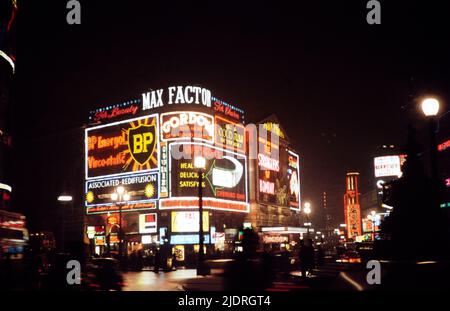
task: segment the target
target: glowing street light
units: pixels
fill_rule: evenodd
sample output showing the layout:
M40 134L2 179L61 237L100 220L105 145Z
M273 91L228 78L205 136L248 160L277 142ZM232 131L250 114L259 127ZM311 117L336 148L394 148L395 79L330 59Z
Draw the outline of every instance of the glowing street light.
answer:
M426 98L422 101L421 106L423 112L426 117L432 117L437 115L439 111L440 104L438 100L436 98L430 97L428 98Z
M65 250L65 212L66 206L65 206L69 201L71 204L71 213L73 216L73 197L70 195L62 194L57 197L57 200L63 205L61 209L61 215L62 219L61 226L61 246L63 253Z
M436 117L439 111L440 104L438 100L432 97L429 97L422 100L421 106L423 113L427 117L429 125L429 132L430 150L431 176L434 181L438 180L437 155L436 129L437 121Z
M311 212L311 203L309 202L305 202L304 204L304 208L303 210L306 215L306 219L308 224L307 229L307 237L309 237L309 229L311 225L311 223L309 221L309 215Z

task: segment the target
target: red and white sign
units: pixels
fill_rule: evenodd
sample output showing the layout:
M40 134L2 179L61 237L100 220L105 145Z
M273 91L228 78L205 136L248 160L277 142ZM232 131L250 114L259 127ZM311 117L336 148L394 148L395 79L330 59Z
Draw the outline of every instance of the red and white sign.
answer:
M156 233L157 231L157 214L155 213L152 213L148 214L140 214L139 217L139 233Z

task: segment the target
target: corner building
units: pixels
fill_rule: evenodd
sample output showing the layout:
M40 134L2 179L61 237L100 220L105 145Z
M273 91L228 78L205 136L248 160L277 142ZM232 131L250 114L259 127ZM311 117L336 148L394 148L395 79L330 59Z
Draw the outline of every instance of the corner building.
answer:
M175 256L177 261L186 264L194 262L198 248L199 215L198 211L199 171L194 165L194 157L203 156L206 160L201 186L203 194L203 228L207 253L211 255L236 250L243 227L252 227L263 236L287 236L271 241L289 241L289 234L299 233L300 182L299 155L290 148L287 138L274 115L256 124L246 124L244 111L217 98L207 89L195 86L170 86L144 93L140 97L121 103L91 111L85 133L85 243L89 244L92 253L118 252L120 222L124 233L123 245L128 255L138 252L151 253L156 246ZM118 199L113 196L120 185L127 195Z

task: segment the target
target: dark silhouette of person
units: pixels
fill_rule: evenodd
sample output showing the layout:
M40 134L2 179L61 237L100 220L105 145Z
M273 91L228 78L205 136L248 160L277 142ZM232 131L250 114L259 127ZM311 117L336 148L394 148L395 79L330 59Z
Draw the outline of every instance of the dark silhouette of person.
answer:
M307 247L306 247L304 239L301 239L299 245L300 243L299 252L299 258L300 264L301 276L302 278L306 278L307 266Z
M155 273L158 273L160 268L161 260L161 252L159 248L157 248L155 249L154 258L154 269L153 269Z
M242 245L242 252L237 253L233 262L226 267L224 275L225 277L225 290L242 290L249 291L264 290L268 282L264 277L263 268L264 264L259 260L257 250L259 239L257 233L250 229L245 229L243 232Z
M317 265L320 266L324 265L324 258L325 256L323 248L321 244L319 246L318 244L317 251Z

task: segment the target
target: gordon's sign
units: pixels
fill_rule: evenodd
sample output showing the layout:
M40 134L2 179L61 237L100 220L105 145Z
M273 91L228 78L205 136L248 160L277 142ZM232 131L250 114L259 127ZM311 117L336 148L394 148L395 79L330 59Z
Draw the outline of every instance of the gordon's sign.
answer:
M200 140L213 143L214 139L214 118L210 115L198 112L170 112L161 114L161 141L172 141L182 139L191 138L195 140Z

